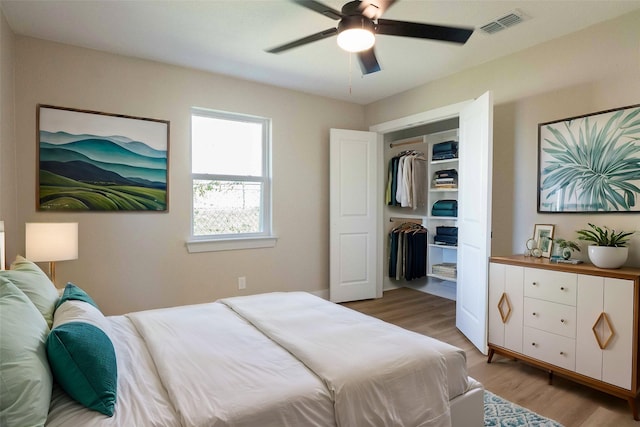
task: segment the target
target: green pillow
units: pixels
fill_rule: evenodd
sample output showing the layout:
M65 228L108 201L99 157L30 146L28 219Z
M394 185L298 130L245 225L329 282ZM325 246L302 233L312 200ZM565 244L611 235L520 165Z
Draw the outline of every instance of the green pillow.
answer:
M117 398L117 367L115 351L109 335L109 324L97 307L85 301L70 299L61 303L54 313L54 326L49 335L46 346L50 367L56 381L72 398L88 408L109 416L113 415Z
M49 329L41 314L27 296L6 278L0 277L0 426L8 427L42 426L46 422L52 391L52 377L47 360L45 345Z
M0 277L4 277L10 281L23 292L33 303L45 319L49 328L51 328L53 319L53 313L59 297L58 291L47 275L35 264L19 255L11 266L11 270L0 271Z

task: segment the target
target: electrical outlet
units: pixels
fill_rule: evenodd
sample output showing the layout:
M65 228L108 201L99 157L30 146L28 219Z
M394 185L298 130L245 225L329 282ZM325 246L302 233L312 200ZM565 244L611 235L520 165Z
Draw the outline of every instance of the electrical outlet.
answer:
M242 276L243 277L238 277L238 289L240 289L241 290L246 288L246 277Z

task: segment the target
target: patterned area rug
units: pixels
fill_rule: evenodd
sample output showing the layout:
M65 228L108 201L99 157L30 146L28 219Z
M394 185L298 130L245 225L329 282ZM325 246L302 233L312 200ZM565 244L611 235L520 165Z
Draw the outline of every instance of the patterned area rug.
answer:
M484 391L484 427L493 427L495 426L502 427L564 427L556 422L506 400L486 390Z

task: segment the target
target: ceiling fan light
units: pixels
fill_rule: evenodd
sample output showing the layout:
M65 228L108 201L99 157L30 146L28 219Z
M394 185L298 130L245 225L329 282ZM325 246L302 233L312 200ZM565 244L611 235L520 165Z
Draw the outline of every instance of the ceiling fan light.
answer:
M342 19L338 26L338 31L337 44L344 50L350 52L358 52L366 50L372 47L375 42L375 26L371 20L362 16L347 16Z
M338 35L337 40L338 45L344 50L350 52L358 52L366 50L372 47L375 42L375 37L370 31L365 29L356 28L354 29L348 29L343 31Z

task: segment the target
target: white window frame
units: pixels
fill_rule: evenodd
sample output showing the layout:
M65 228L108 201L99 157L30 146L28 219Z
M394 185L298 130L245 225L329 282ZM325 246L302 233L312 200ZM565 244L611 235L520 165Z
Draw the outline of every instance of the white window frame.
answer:
M256 123L262 125L262 176L211 174L198 174L191 172L191 211L190 238L187 242L187 248L190 253L241 249L266 248L275 246L277 240L272 231L272 205L271 146L271 119L257 116L193 107L191 111L191 119L195 116L249 123ZM241 233L194 236L194 229L193 182L196 180L247 182L262 184L260 218L261 231L253 233ZM191 148L193 151L193 144L191 140Z

